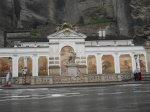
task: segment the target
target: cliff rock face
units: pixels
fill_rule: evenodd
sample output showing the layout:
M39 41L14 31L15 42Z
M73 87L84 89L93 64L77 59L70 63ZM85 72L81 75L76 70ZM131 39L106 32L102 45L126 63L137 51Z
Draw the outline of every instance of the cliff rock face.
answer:
M150 1L148 0L131 0L131 6L132 10L131 14L133 19L134 29L135 35L141 37L148 37L150 34Z
M4 31L0 30L0 46L3 47L4 47Z
M114 12L113 7L114 9L113 5L112 0L65 0L65 14L67 21L72 22L70 23L75 23L79 22L79 24L82 18L82 23L88 23L92 21L93 20L100 19L104 19L115 18Z
M5 27L9 26L7 27L12 27L13 25L13 18L14 20L13 13L13 1L11 0L0 0L0 27L3 27L1 26Z
M75 1L69 0L65 0L65 14L66 20L70 22L71 23L77 23L82 24L82 23L86 24L91 22L94 21L100 21L111 20L115 20L117 24L114 26L112 27L117 27L118 31L117 32L121 35L127 36L131 36L133 34L132 19L130 13L130 0L73 0ZM99 27L101 27L100 25ZM106 27L108 27L107 25ZM114 30L113 28L112 30Z
M7 27L17 27L18 23L18 21L22 21L21 22L23 26L28 28L29 27L34 27L39 25L47 21L53 23L55 22L55 18L54 20L55 14L55 5L53 0L0 0L0 26Z
M91 34L98 31L94 31L97 29L104 29L109 30L110 34L114 34L118 33L120 35L129 36L127 37L139 36L141 37L150 35L150 4L149 0L0 0L0 27L15 27L22 26L25 28L34 28L39 25L43 24L47 22L54 24L59 24L65 22L69 22L73 24L80 24L84 25L80 28L84 33L88 33L89 26L85 25L85 24L89 24L90 22L90 28L91 27L95 28L91 32ZM100 23L104 21L104 23L100 24ZM82 30L85 29L84 31Z
M20 16L20 20L28 23L29 22L32 27L34 27L41 24L42 23L46 22L48 21L53 23L54 21L55 23L54 16L55 16L54 11L54 4L53 0L20 0L20 9L21 7Z

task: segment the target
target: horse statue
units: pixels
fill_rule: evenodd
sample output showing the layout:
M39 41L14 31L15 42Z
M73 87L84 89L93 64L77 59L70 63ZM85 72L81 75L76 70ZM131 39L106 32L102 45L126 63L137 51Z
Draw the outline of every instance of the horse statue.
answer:
M69 54L67 61L68 65L70 63L75 63L76 53L72 52L70 52L70 56Z

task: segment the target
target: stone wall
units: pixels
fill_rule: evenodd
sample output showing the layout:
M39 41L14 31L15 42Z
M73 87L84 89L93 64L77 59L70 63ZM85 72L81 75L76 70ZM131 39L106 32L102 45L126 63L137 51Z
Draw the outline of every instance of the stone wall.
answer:
M124 81L133 80L133 74L114 74L104 75L100 74L98 75L90 75L78 76L74 77L70 76L46 76L40 77L42 76L34 77L29 77L28 75L26 82L32 85L47 84L63 84L80 83L88 83L103 82ZM19 85L23 84L23 80L25 80L21 77L15 77L11 79L12 86L14 84L21 84ZM1 84L5 84L6 82L6 78L4 77L0 77L0 80Z

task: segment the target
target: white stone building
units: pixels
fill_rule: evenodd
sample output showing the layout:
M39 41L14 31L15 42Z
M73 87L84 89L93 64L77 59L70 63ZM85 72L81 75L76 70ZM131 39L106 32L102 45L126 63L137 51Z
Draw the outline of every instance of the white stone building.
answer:
M78 68L81 74L86 75L93 75L98 74L96 75L115 74L132 74L136 68L136 65L134 57L135 53L140 55L141 71L144 73L148 72L147 60L146 51L143 46L134 46L133 39L122 39L120 40L115 38L109 39L109 40L105 38L105 40L100 37L88 37L85 35L75 31L69 28L66 28L47 36L47 39L43 40L37 39L38 40L30 39L28 41L20 42L21 46L14 46L14 48L0 48L0 72L1 78L6 72L11 71L12 73L12 77L21 77L21 71L26 65L29 71L28 74L33 77L44 76L63 76L65 72L65 66L67 63L67 59L70 54L68 53L72 52L76 53L76 58L74 62L78 64ZM27 59L27 61L24 60L25 56ZM7 65L7 67L4 66Z

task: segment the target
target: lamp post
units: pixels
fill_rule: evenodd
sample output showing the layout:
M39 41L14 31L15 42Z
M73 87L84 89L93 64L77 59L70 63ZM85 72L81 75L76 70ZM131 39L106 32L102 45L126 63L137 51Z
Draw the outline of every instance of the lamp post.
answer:
M27 81L27 72L28 74L27 61L28 57L26 55L24 58L24 68L22 72L23 72L24 78L24 83L22 84L27 85L29 84Z

